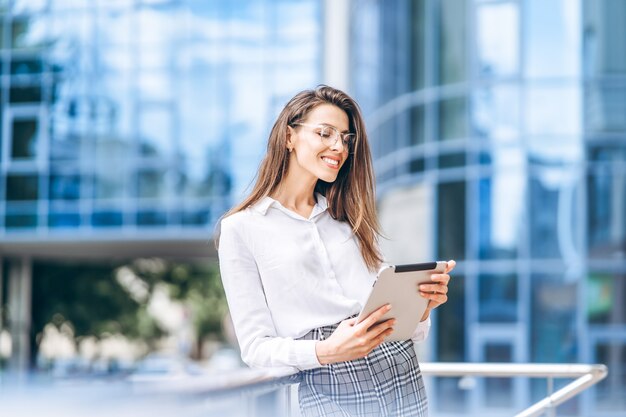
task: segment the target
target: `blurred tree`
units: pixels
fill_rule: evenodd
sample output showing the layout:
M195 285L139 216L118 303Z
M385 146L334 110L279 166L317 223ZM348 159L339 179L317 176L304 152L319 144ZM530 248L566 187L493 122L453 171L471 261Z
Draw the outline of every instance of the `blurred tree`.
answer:
M47 323L59 321L59 316L71 323L74 328L76 337L91 336L100 337L106 333L113 334L118 333L132 339L142 339L150 348L154 348L156 341L167 332L148 312L150 298L159 284L167 288L171 298L183 304L190 312L197 343L193 350L198 356L202 351L202 343L206 338L223 339L221 321L228 310L217 267L215 263L186 263L168 262L158 259L139 259L126 264L117 263L103 264L88 263L76 264L69 263L35 262L33 268L33 289L32 334L33 358L36 352L36 338ZM142 286L144 292L140 297L130 289L119 276L121 269L131 271L136 282Z

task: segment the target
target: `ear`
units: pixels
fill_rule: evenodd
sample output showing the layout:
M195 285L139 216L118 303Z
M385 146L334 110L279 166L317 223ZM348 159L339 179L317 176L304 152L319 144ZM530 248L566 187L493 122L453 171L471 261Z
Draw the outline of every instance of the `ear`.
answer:
M294 146L293 139L292 141L293 136L292 133L294 133L293 129L291 126L287 126L286 137L286 146L289 150L290 151Z

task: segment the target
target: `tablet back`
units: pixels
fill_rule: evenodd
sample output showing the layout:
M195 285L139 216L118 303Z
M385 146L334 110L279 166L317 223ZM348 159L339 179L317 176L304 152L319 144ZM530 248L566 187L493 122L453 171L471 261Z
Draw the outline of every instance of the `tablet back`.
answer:
M386 266L379 271L377 279L373 286L365 305L357 318L357 323L361 321L374 311L386 304L391 304L391 310L386 313L379 322L393 318L397 319L393 333L384 340L389 341L407 340L411 338L427 307L428 300L420 296L418 289L418 284L431 282L430 275L438 273L444 273L447 262L431 262L429 263Z

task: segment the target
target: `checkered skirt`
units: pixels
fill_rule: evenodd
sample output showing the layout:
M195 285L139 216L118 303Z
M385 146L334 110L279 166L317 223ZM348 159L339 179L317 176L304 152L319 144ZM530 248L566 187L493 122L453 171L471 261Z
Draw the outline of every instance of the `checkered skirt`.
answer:
M395 342L384 342L363 358L328 365L300 372L299 405L303 416L378 417L382 416L389 417L427 416L427 397L412 340ZM300 339L306 340L325 340L338 326L332 325L314 329Z

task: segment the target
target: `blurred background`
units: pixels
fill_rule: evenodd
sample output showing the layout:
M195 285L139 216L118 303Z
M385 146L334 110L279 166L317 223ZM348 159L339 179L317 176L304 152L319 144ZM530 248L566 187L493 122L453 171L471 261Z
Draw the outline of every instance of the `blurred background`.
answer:
M457 259L449 302L434 314L431 336L419 349L421 361L572 363L605 363L610 375L594 389L559 409L566 415L623 416L626 411L626 33L626 0L0 0L0 387L8 375L45 379L91 378L113 380L161 375L235 371L241 366L222 291L212 235L218 217L244 196L257 170L272 123L287 100L297 92L324 82L347 91L362 105L374 153L380 218L385 232L384 252L392 263ZM489 379L472 388L455 378L439 378L428 387L433 415L453 415L468 410L511 410L526 407L545 395L545 380Z

